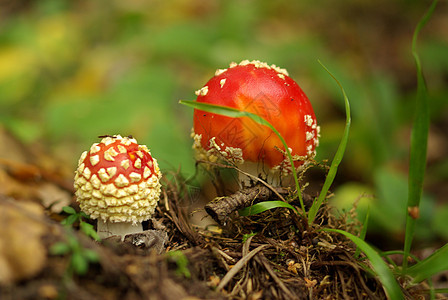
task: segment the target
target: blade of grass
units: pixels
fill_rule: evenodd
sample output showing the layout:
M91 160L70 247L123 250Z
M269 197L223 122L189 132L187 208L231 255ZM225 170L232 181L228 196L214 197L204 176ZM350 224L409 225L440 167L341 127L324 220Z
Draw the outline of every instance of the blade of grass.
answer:
M291 209L297 213L298 213L296 209L291 205L283 201L265 201L252 205L252 206L241 209L238 211L241 216L244 216L255 215L270 209L282 207Z
M444 246L435 251L435 252L425 259L412 266L407 269L407 274L413 278L413 283L418 283L442 271L446 271L448 268L448 244L445 244Z
M344 131L339 145L336 153L333 159L328 173L321 191L317 200L318 201L314 201L308 213L308 222L310 225L313 223L318 211L322 204L325 199L329 189L333 182L337 172L338 167L343 158L346 147L348 140L350 127L351 123L350 106L349 101L344 89L340 83L328 69L319 61L322 66L336 82L340 88L342 92L344 98L346 114L346 122Z
M362 228L359 236L361 240L365 240L365 238L367 231L369 217L370 213L370 209L368 208L366 212L366 216L365 216ZM358 258L361 250L358 246L355 252L355 258Z
M434 287L433 282L431 278L430 278L426 281L428 282L429 290L429 299L431 300L435 300L436 298L436 293Z
M335 232L344 235L357 245L366 255L372 265L372 267L382 284L387 295L389 299L404 299L402 291L393 274L391 270L384 261L381 257L371 246L361 239L345 231L336 229L331 229L325 228L324 231Z
M440 288L438 289L426 290L422 290L422 291L430 293L433 292L439 294L439 293L442 294L448 294L448 288Z
M230 107L216 105L194 101L180 100L179 103L202 111L205 111L234 118L248 117L257 123L268 127L276 134L282 143L284 147L291 165L294 179L297 191L297 196L298 196L303 214L306 215L306 211L304 206L297 174L292 156L288 146L285 140L272 124L260 116L249 112L240 110Z
M419 56L416 49L418 34L430 18L435 8L438 1L434 0L429 8L417 25L413 35L412 44L412 53L416 64L417 78L417 93L415 114L411 136L408 187L408 200L406 210L406 224L403 265L402 268L404 274L406 274L408 259L414 235L416 220L407 212L411 209L419 208L423 187L423 182L425 173L428 135L430 118L429 114L427 90L422 70Z
M380 254L382 257L386 257L392 255L403 255L404 252L401 250L393 250L389 251L385 251L380 253ZM420 261L420 259L411 253L409 256L415 261L418 262Z

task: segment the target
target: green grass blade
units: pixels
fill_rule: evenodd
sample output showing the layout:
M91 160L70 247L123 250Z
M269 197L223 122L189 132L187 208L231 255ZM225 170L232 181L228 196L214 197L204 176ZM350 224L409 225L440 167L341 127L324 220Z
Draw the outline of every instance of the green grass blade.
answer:
M365 253L369 260L371 264L374 271L378 277L381 282L386 293L389 299L404 299L402 291L391 270L384 261L378 253L368 244L364 241L354 235L342 230L334 229L322 229L325 231L340 233L348 238L352 241Z
M380 253L381 256L384 257L390 256L393 255L399 255L403 256L404 252L401 250L392 250L390 251L385 251ZM420 260L420 259L411 253L410 256L414 261L419 262Z
M428 291L429 292L433 291L434 293L447 294L448 294L448 288L439 288L441 289L436 289Z
M406 273L407 264L416 225L416 219L410 216L408 209L419 208L423 187L423 182L425 173L428 135L430 118L429 113L427 88L425 83L420 61L416 48L418 34L430 18L437 4L437 0L434 0L426 13L422 18L415 29L412 41L412 53L415 59L417 75L417 92L415 116L411 136L409 168L408 191L408 201L406 211L406 225L404 251L403 268L403 273Z
M306 213L301 193L300 185L299 185L297 173L295 168L293 159L285 140L272 124L260 116L250 112L244 111L229 107L216 105L194 101L180 100L179 103L202 111L205 111L234 118L247 117L251 119L257 123L268 127L276 134L282 143L284 147L291 165L294 179L297 191L297 196L298 196L303 213L306 214Z
M342 92L344 98L346 114L346 122L344 131L339 145L336 153L332 161L330 168L323 186L318 198L317 201L314 201L308 215L308 222L310 225L313 223L319 209L326 197L328 191L333 182L337 172L338 167L343 158L346 147L348 140L351 121L350 106L349 101L344 89L340 83L326 67L321 63L323 67L336 82L340 88Z
M429 278L434 275L440 272L448 270L448 244L446 244L440 248L431 255L425 259L412 266L407 269L407 275L411 276L416 284L417 283Z
M230 107L217 105L206 103L194 101L184 100L180 100L179 103L196 109L209 112L234 118L246 117L250 118L259 124L270 127L274 132L278 133L272 125L266 120L260 116L249 112Z
M368 208L366 212L366 216L365 216L362 228L359 236L361 240L365 240L365 237L367 233L368 224L370 212L370 208ZM358 258L361 250L358 246L355 252L355 258Z
M252 205L252 206L241 209L238 211L241 216L246 216L255 215L274 208L278 208L280 207L287 208L291 209L297 213L297 210L291 205L290 204L283 201L265 201Z

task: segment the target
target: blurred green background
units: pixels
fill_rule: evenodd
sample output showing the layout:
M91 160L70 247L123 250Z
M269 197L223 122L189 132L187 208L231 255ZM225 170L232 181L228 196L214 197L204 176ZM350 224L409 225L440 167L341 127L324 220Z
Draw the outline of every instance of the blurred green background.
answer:
M333 190L335 194L332 201L340 207L350 208L355 200L361 196L360 215L370 206L372 239L381 240L381 235L399 242L403 236L405 204L407 197L407 172L408 146L416 88L415 68L410 49L412 32L431 1L391 0L367 1L354 0L324 1L184 0L159 1L127 0L103 0L89 1L47 0L9 1L1 0L0 8L0 125L29 146L43 148L73 170L81 152L97 141L97 135L112 134L133 135L141 143L147 144L163 169L181 169L186 176L194 174L194 162L191 149L192 110L178 104L179 99L191 100L195 98L194 91L202 87L218 68L226 68L230 62L257 59L286 68L312 101L322 132L317 160L331 159L338 145L345 119L342 97L336 84L318 63L318 58L329 68L343 85L351 101L353 120L350 142ZM418 237L424 243L448 239L448 200L448 23L448 4L441 0L433 17L421 35L418 45L431 97L432 122L429 143L425 201Z

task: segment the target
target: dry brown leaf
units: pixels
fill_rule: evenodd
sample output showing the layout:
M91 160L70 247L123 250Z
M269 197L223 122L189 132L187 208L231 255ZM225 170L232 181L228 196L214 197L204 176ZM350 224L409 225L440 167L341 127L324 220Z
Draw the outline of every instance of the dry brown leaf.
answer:
M9 284L35 275L44 267L46 260L46 250L41 241L41 237L47 229L44 223L40 221L44 214L43 208L37 204L29 202L15 202L11 200L0 200L0 283L5 284Z
M314 279L312 280L305 277L304 279L305 283L305 286L309 288L315 287L314 286L317 284L317 280Z
M72 201L71 195L67 192L56 185L51 183L42 183L37 190L37 194L41 201L44 207L49 208L50 211L54 213L61 213L64 206L70 205Z
M34 194L34 186L24 184L10 176L0 165L0 195L3 195L20 199L32 199Z

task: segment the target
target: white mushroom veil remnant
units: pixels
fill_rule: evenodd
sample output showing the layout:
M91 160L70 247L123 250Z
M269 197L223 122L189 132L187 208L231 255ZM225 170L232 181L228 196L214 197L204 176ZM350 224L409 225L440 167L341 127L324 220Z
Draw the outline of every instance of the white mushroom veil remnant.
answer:
M143 231L141 222L150 219L154 212L160 197L161 189L160 183L161 173L156 159L152 157L147 146L138 144L134 138L116 135L104 137L99 143L93 144L89 150L82 153L75 175L74 185L76 193L76 197L82 211L89 215L93 219L98 219L97 231L100 237L104 238L114 235L120 235L123 239L126 234L139 232Z

